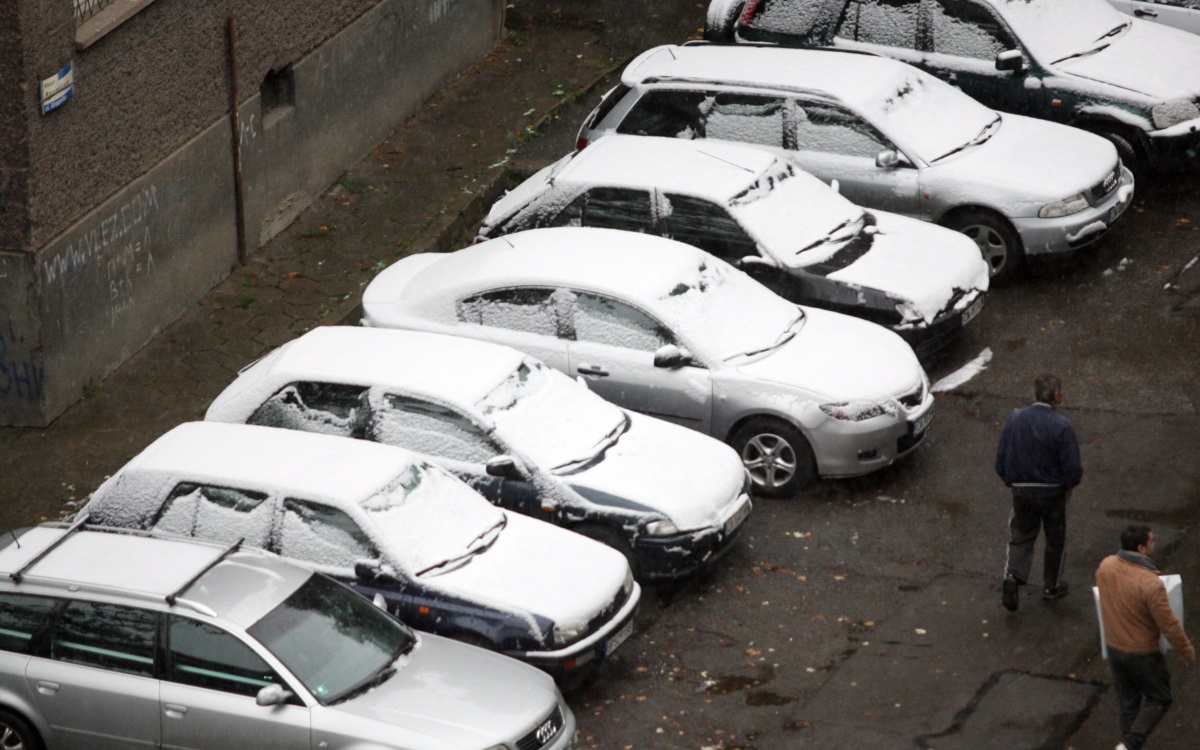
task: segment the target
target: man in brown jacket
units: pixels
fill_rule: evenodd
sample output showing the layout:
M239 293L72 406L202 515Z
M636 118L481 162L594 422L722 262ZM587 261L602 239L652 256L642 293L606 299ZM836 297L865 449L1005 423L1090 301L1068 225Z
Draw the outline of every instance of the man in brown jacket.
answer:
M1159 637L1163 635L1187 663L1194 661L1195 651L1182 626L1171 609L1165 588L1148 556L1156 548L1153 532L1146 525L1129 525L1121 535L1121 549L1101 562L1095 575L1100 597L1104 634L1118 703L1122 742L1116 750L1138 750L1172 704L1170 677L1165 658L1159 648Z

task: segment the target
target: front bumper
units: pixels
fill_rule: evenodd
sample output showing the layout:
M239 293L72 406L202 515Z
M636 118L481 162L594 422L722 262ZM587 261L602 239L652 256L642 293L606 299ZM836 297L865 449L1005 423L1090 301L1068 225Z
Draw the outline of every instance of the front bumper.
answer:
M1154 167L1162 169L1178 169L1195 168L1200 165L1200 120L1192 120L1161 130L1149 132L1150 159Z
M1053 218L1015 218L1013 223L1022 241L1027 256L1069 252L1090 245L1104 235L1112 225L1124 212L1132 202L1134 186L1132 173L1123 166L1120 184L1105 200L1084 210L1068 216Z
M978 289L970 295L967 304L944 312L928 324L916 326L891 328L912 347L918 358L924 360L952 342L966 325L977 316L983 307L986 294Z
M931 394L926 394L923 402L918 406L905 412L904 420L889 416L877 417L859 422L849 422L830 418L821 423L813 433L811 443L817 462L819 475L824 478L839 478L861 476L886 467L913 450L923 441L932 420L934 400Z
M561 649L552 651L508 651L504 653L541 669L559 679L587 664L601 660L615 651L633 633L635 616L640 603L641 587L635 582L630 596L614 616L602 627L580 640Z
M639 578L646 580L671 580L686 577L713 564L727 553L739 534L753 506L749 494L742 492L729 510L714 526L664 537L641 536L633 543L639 571Z

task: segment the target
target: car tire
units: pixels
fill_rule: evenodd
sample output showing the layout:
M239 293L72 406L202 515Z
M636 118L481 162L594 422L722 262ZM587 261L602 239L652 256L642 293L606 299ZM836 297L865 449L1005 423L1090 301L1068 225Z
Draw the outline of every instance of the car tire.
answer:
M1148 186L1146 161L1135 146L1135 141L1124 134L1107 130L1096 131L1096 134L1110 141L1116 149L1123 165L1130 170L1134 178L1135 190L1143 190Z
M585 537L601 543L614 549L622 554L636 577L639 572L635 555L630 543L620 534L609 526L599 524L589 523L571 527L571 530Z
M736 431L730 443L737 452L752 479L754 491L758 494L775 497L791 497L812 483L817 474L815 457L807 440L797 428L781 420L766 418L752 419Z
M964 233L975 242L989 268L991 285L1000 285L1013 281L1024 262L1024 249L1020 238L1009 222L997 214L982 209L971 209L954 213L942 222L943 226Z
M739 2L731 5L728 9L721 28L717 29L711 28L706 24L703 34L704 39L712 43L727 44L735 42L736 29L735 24L744 11L746 2Z
M0 750L43 750L43 745L37 733L26 721L16 714L0 708Z

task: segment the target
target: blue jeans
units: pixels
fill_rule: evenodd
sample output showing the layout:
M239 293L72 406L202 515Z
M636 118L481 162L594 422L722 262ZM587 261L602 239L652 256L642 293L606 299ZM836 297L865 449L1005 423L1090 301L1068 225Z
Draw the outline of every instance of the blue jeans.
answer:
M1148 654L1129 654L1108 646L1108 654L1119 707L1119 719L1123 742L1128 750L1140 750L1146 739L1166 713L1172 702L1170 676L1164 655L1158 651Z

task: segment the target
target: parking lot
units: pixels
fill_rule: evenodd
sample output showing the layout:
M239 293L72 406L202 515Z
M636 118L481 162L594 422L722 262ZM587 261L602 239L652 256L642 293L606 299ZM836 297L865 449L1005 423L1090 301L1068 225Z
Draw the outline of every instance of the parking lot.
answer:
M567 694L580 722L580 748L1111 748L1117 741L1115 710L1088 587L1097 562L1116 548L1120 529L1134 521L1150 523L1159 537L1159 567L1200 581L1200 555L1193 531L1200 514L1200 471L1192 456L1200 441L1200 261L1200 177L1170 177L1155 189L1141 190L1134 206L1102 242L1069 261L1037 265L1015 283L995 290L964 336L929 368L935 382L974 364L978 373L937 396L937 417L923 447L897 466L859 480L826 480L792 500L758 500L738 546L712 572L680 586L647 588L635 635L585 684ZM316 323L356 322L356 294L382 264L411 249L446 249L470 236L488 202L511 181L505 170L525 175L572 148L579 118L592 108L621 62L647 45L699 35L705 4L681 2L646 7L616 0L582 10L531 0L510 8L511 41L448 90L362 163L253 261L47 430L0 429L5 465L0 487L13 508L8 523L22 526L69 513L94 486L166 428L197 417L241 366ZM1070 596L1051 604L1028 596L1014 615L1001 609L999 589L1010 499L991 469L996 440L1007 413L1032 399L1032 378L1043 370L1061 374L1067 391L1063 409L1079 433L1086 476L1070 504L1066 579L1074 585ZM1175 661L1176 705L1154 737L1154 747L1185 746L1195 734L1200 678ZM508 104L500 113L486 103L489 90Z

